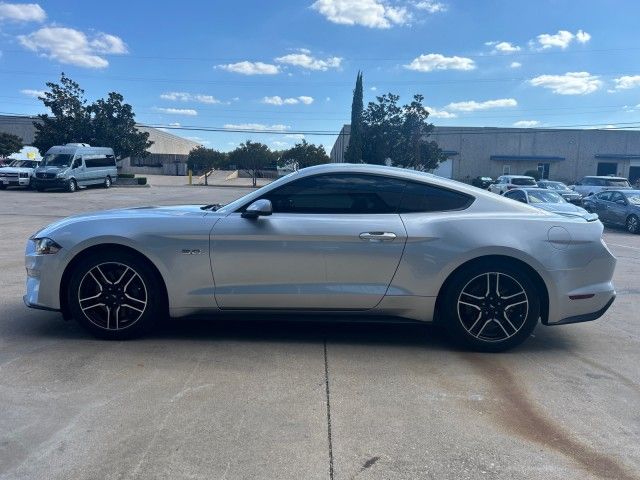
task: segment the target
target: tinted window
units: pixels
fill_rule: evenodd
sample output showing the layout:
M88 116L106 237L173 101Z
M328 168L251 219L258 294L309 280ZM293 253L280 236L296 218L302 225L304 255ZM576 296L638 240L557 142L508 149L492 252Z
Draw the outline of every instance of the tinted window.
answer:
M610 201L612 193L610 192L603 192L599 194L598 193L597 198L600 200Z
M104 156L106 155L94 155L90 156L85 156L84 158L86 167L89 168L108 167L112 167L116 165L114 156L110 155Z
M629 182L625 179L608 179L604 180L605 185L611 187L630 187L630 186Z
M613 192L615 193L612 193L611 200L612 202L616 202L620 200L624 201L624 199L623 195L617 192Z
M526 196L523 191L515 190L517 191L512 191L505 193L504 197L510 198L514 200L523 201L521 202L527 203L526 200Z
M465 194L425 184L408 182L404 192L399 210L400 213L445 211L456 210L465 208L472 203L473 197Z
M522 185L527 186L532 185L536 185L535 179L531 178L513 178L511 181L512 184L517 185Z
M589 186L595 185L594 180L594 179L586 177L586 178L583 179L581 183L582 185Z
M405 182L396 179L372 175L350 174L330 174L304 178L287 184L268 193L263 198L271 200L274 213L353 214L368 213L372 214L395 213L398 208Z
M72 154L46 154L41 165L46 166L65 167L69 166L73 156Z

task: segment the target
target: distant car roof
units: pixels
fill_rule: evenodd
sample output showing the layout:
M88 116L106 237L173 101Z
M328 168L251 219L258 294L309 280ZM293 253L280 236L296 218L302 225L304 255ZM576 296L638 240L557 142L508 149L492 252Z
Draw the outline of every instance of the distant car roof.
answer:
M585 176L584 178L600 179L617 180L626 180L628 179L624 177L612 176Z

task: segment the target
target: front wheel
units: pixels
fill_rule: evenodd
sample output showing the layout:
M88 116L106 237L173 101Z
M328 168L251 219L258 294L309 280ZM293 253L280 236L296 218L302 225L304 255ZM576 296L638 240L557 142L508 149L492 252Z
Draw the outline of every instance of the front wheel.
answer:
M440 312L445 315L441 320L452 338L466 347L477 351L496 352L507 350L518 345L528 338L537 324L540 314L540 295L527 272L509 263L497 262L481 262L457 272L448 284L443 295Z
M77 184L75 180L76 179L70 179L67 183L67 191L71 193L72 193L76 192L77 188Z
M164 316L166 309L160 281L153 269L143 260L129 252L108 251L84 258L76 266L71 276L68 291L68 306L73 317L84 327L97 337L109 339L124 339L139 336L150 330L156 320Z
M111 187L112 183L111 177L109 176L107 176L104 181L104 183L103 185L105 189L109 189Z
M635 215L631 215L627 218L626 223L626 228L629 233L631 233L635 234L640 233L640 222L639 218Z

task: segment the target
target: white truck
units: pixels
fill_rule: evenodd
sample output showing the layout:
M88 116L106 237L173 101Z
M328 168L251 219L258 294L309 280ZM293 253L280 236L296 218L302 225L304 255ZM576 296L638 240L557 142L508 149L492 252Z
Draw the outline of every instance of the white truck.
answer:
M40 163L42 158L38 150L34 147L22 147L20 151L9 156L8 160L10 161L9 165L0 168L0 189L5 189L9 186L18 186L30 188L32 184L31 180L34 174L34 170Z

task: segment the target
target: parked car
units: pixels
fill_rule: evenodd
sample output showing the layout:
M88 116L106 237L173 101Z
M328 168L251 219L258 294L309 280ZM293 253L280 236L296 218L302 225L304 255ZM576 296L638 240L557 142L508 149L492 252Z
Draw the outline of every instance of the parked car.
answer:
M39 165L40 161L38 160L14 160L7 166L0 168L0 189L5 189L9 186L20 186L28 188L31 186L31 180L34 173L34 169Z
M579 193L584 197L589 196L604 190L610 189L631 188L629 181L625 177L601 176L586 176L570 188Z
M536 180L532 177L528 176L516 175L505 175L498 177L495 183L490 185L489 190L494 193L501 194L511 189L516 188L528 186L536 187Z
M581 205L582 201L582 195L579 193L571 189L565 184L561 182L557 181L543 180L539 180L537 183L538 187L554 191L562 196L567 202L573 203L577 205Z
M477 176L479 177L475 177L472 181L472 185L486 190L493 183L493 179L491 177L485 176Z
M297 314L347 314L354 318L394 316L421 322L438 321L453 337L471 348L493 352L513 347L528 338L540 319L545 326L594 320L604 314L616 297L612 279L616 261L602 240L603 225L595 219L560 217L458 182L417 171L374 165L328 164L298 170L225 206L203 205L133 208L90 213L57 221L34 234L26 243L26 305L35 308L61 311L66 318L74 318L99 337L122 338L143 334L168 312L173 318L199 313L272 311Z
M578 216L588 219L596 219L597 217L583 208L568 202L558 193L542 188L516 188L504 193L505 197L525 203L537 208L561 215Z
M640 190L624 190L607 190L585 198L583 201L584 208L591 212L597 213L603 223L624 226L631 233L640 233Z
M92 185L102 185L108 189L117 178L117 170L115 157L112 149L103 147L92 147L86 144L70 143L63 146L54 146L49 149L39 167L35 169L34 186L38 191L54 188L67 190L69 192L74 192L80 187Z

